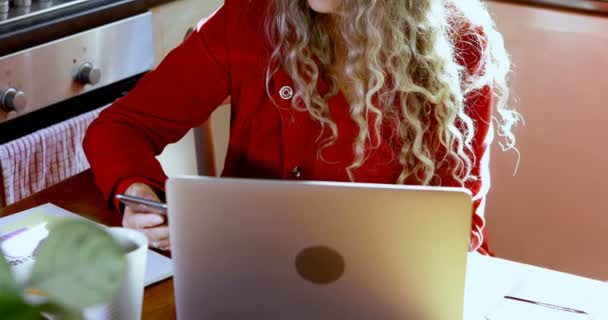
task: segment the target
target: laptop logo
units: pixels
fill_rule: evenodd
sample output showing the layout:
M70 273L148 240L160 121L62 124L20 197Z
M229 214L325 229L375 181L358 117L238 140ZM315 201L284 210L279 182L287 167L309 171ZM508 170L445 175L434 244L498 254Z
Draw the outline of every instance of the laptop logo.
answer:
M295 261L295 266L298 273L302 278L312 283L323 285L330 284L340 279L344 273L345 269L345 262L342 256L334 249L324 246L312 246L304 249L297 254Z

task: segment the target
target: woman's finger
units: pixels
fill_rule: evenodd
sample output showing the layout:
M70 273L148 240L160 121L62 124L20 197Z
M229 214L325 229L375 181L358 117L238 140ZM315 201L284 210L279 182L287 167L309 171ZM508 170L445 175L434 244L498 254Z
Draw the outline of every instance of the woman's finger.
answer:
M155 242L151 242L149 247L163 251L166 251L170 250L170 240L168 239L159 241Z
M154 227L164 224L165 220L163 216L158 214L150 213L133 212L133 210L129 207L125 209L125 213L123 216L123 226L130 228L137 229L141 229Z
M145 184L141 183L134 183L129 186L125 192L128 195L139 197L147 199L154 200L158 201L159 199L155 191L149 186Z
M154 242L167 241L169 240L169 227L167 226L160 226L162 227L158 227L141 229L139 230L144 233L150 242L150 243Z
M125 206L124 211L125 214L131 214L150 213L154 213L158 214L158 210L154 210L156 209L151 207L143 204L129 204ZM126 211L130 209L129 213Z

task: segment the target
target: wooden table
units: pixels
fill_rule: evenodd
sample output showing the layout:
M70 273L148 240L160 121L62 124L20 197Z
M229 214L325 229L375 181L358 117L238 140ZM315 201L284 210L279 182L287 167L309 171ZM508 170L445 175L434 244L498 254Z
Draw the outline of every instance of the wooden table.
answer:
M80 214L92 220L111 226L121 226L121 216L115 211L109 208L98 189L94 185L92 171L86 171L52 187L31 196L5 208L0 210L0 217L15 213L50 202L69 211ZM150 286L145 289L142 314L142 319L176 319L173 289L173 280L172 278Z
M598 281L561 273L514 262L482 256L474 253L469 255L464 309L466 320L481 319L501 301L504 295L512 290L515 285L527 282L531 287L538 286L544 288L549 296L557 294L561 296L570 295L566 305L588 311L594 315L594 319L608 319L608 309L604 306L608 298L608 285ZM121 222L120 215L108 207L93 182L93 176L89 170L57 185L0 210L0 216L8 215L50 202L72 212L80 214L90 219L112 226L118 226ZM173 289L173 280L169 279L146 288L144 294L142 319L176 319ZM547 302L555 302L548 298Z

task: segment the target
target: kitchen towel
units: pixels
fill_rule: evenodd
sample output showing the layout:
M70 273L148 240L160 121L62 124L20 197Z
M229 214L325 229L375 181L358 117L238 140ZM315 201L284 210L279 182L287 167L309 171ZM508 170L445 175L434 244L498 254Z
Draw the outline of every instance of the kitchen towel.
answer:
M2 176L3 194L1 206L7 206L11 204L75 175L89 168L89 164L83 151L82 144L86 131L91 122L97 117L103 108L103 107L72 118L4 144L0 146L0 163Z

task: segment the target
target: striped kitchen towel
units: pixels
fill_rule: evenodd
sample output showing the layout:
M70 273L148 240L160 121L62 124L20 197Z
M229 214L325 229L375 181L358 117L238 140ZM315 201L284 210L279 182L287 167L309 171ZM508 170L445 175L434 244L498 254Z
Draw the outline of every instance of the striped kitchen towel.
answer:
M104 107L72 118L7 143L0 146L0 165L2 170L3 196L1 206L7 206L90 168L82 147L82 142L87 129L90 124Z

